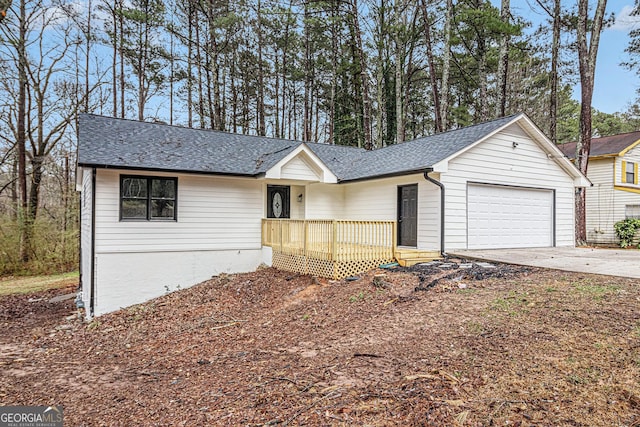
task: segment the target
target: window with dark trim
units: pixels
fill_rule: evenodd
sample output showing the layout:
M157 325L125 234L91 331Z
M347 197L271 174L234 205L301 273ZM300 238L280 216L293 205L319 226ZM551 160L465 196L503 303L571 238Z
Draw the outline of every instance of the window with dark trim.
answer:
M148 221L153 220L177 220L177 178L154 177L144 176L134 176L122 175L120 178L120 220L126 221L129 220Z

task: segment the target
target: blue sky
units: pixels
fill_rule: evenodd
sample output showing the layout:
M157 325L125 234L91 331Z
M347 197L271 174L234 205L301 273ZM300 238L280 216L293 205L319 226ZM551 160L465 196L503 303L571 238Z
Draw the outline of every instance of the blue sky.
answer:
M607 15L614 14L616 18L615 23L604 31L601 37L596 70L593 103L593 107L603 112L610 113L625 111L629 105L637 98L636 90L640 87L640 80L635 73L625 69L619 64L629 57L624 51L629 43L629 30L640 27L640 17L633 17L629 15L633 9L633 0L609 0L607 4ZM548 18L533 0L512 0L511 6L513 14L524 17L535 25ZM574 87L574 98L580 100L580 89L578 83ZM499 8L499 1L491 0Z
M593 106L600 111L611 113L618 111L623 111L638 97L636 92L640 85L640 80L634 72L624 69L619 63L629 58L625 51L629 41L629 30L640 27L640 18L628 16L633 8L632 2L623 0L609 0L606 11L615 13L616 19L614 25L603 32L600 44L595 79ZM574 91L574 96L579 97L579 89Z

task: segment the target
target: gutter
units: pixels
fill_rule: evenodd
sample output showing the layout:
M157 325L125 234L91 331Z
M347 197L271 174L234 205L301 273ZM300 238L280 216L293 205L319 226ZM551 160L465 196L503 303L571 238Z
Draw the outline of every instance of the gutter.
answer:
M435 179L429 176L429 173L433 172L433 168L427 168L424 172L423 177L428 181L434 184L439 187L440 191L440 252L443 257L446 257L445 248L445 188L443 184Z
M91 217L91 268L90 289L89 318L94 317L95 299L95 238L96 234L95 230L96 216L95 208L96 204L96 170L95 166L92 170L92 184Z

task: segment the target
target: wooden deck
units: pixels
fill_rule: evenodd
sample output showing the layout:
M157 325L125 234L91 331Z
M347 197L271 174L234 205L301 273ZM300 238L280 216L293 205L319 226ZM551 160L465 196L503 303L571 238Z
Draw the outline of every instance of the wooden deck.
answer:
M273 265L284 270L330 278L339 279L365 271L381 264L393 261L396 236L396 221L311 220L273 219L262 219L262 244L273 249Z

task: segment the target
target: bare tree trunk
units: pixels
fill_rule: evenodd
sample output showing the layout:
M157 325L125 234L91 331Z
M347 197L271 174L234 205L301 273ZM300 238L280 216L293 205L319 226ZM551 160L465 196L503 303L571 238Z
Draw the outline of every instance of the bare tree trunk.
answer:
M124 41L124 17L120 10L119 17L120 47L119 51L120 69L120 86L121 110L120 117L125 119L125 80ZM119 2L121 10L124 7L123 3L122 1Z
M202 60L199 25L196 20L195 30L196 46L196 62L198 73L198 101L199 127L204 129L205 125L204 100L204 93L202 71L203 66Z
M285 137L285 124L286 104L287 84L287 80L286 76L288 63L287 61L288 57L289 39L289 29L290 21L288 15L287 17L284 32L283 56L282 67L282 91L281 114L281 129L280 133L283 138ZM291 11L291 4L287 12L290 13ZM290 127L289 129L289 136L290 134ZM278 114L277 110L275 114Z
M232 54L232 58L230 70L231 85L232 107L232 132L237 134L238 122L237 124L238 108L238 91L236 83L236 64L237 58L235 49Z
M18 167L18 191L20 200L18 214L20 225L20 257L23 263L30 261L30 248L31 226L28 222L27 176L26 171L26 116L27 78L26 37L27 33L26 10L26 0L20 0L19 35L16 46L18 59L18 108L17 129Z
M278 49L274 47L274 94L273 98L275 103L275 112L274 117L275 121L274 125L275 129L275 134L273 135L277 138L280 138L280 116L279 112L280 104L280 86L279 69L280 65L278 53Z
M92 30L92 25L91 21L92 15L92 1L88 0L87 5L87 20L86 43L85 72L85 82L84 80L85 88L85 94L84 111L85 113L89 112L89 89L90 59L91 46ZM65 207L65 213L66 211L66 205Z
M498 65L498 101L496 107L496 116L500 117L505 116L507 95L507 83L509 59L509 36L506 31L502 36L500 46ZM501 20L506 26L509 22L510 14L510 0L501 0Z
M583 174L587 175L588 160L590 153L592 133L591 108L596 63L600 37L602 29L606 4L606 0L598 0L594 18L591 23L588 16L588 0L579 0L578 7L577 43L579 63L581 94L580 135L576 148L576 164ZM585 244L587 239L586 230L586 192L583 187L576 190L576 244ZM591 30L590 44L587 41L588 26Z
M431 38L431 29L430 31L431 23L429 18L426 0L421 1L423 18L426 52L430 78L431 89L434 106L434 118L435 132L438 133L443 131L442 122L440 100L440 96L438 92L438 85L436 75L436 71Z
M395 96L396 118L396 143L401 143L405 141L405 112L403 98L403 90L405 50L406 47L400 33L406 26L406 22L401 22L402 8L402 0L396 0L394 8L394 21L395 27L394 31L395 51Z
M144 113L146 102L146 83L144 70L146 69L148 61L147 55L148 49L147 50L148 42L148 25L139 25L138 40L142 41L141 51L137 54L138 68L138 88L137 86L138 94L138 121L144 121Z
M265 112L264 89L264 67L262 53L264 46L262 31L261 0L257 0L257 22L258 54L258 82L257 95L258 95L256 112L258 121L258 128L257 130L259 136L266 136Z
M335 144L335 135L334 135L336 123L335 119L336 111L336 101L337 79L338 57L338 37L337 22L338 10L337 10L339 2L332 3L331 14L331 23L332 47L331 62L332 66L331 73L330 107L329 116L329 131L328 142L331 144Z
M560 44L560 38L561 0L554 0L554 6L552 19L553 21L553 33L551 59L551 79L549 117L549 135L552 142L557 144L557 124L558 98L558 81L559 77L558 68Z
M311 100L312 82L313 78L312 74L311 53L311 40L309 25L310 16L308 3L305 3L304 18L305 16L304 41L305 46L304 61L304 97L303 132L303 141L310 141L311 137Z
M174 63L175 58L174 55L174 35L172 30L169 33L170 40L169 57L170 64L169 81L169 124L173 126L174 116L174 74L175 76ZM172 22L173 20L173 13L172 16Z
M188 2L188 23L187 62L187 127L193 127L193 74L192 70L193 64L192 60L193 56L193 23L195 19L195 9L193 6L191 1Z
M118 118L118 90L117 86L118 76L117 62L118 56L118 44L117 40L118 34L118 20L117 16L116 9L118 2L115 2L112 10L113 14L113 54L112 69L113 79L112 83L113 99L113 116Z
M357 0L353 0L352 7L352 15L354 31L356 39L357 54L360 62L360 73L362 89L363 113L363 126L364 148L368 150L372 150L371 119L371 110L369 98L368 80L368 76L366 64L358 15L358 9Z
M14 154L12 164L12 170L10 188L10 195L12 211L11 212L11 217L12 221L17 222L18 218L19 205L18 194L18 156Z
M483 121L488 119L488 101L487 97L488 93L487 88L488 84L487 79L487 48L484 34L480 31L476 31L477 35L476 43L478 62L477 77L479 88L479 111L476 111L476 117ZM479 11L483 6L484 0L476 0L476 7Z
M451 57L451 30L453 18L453 0L446 0L446 11L444 33L444 44L443 48L444 52L443 57L443 66L441 82L441 111L442 131L448 130L449 89L449 80Z

